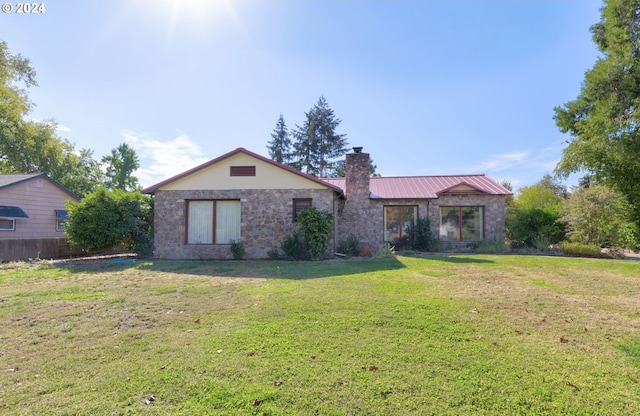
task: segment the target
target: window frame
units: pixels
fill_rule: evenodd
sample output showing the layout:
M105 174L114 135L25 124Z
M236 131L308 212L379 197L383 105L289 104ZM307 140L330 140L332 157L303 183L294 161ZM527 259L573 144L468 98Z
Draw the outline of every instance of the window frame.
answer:
M439 216L440 218L438 230L438 235L441 241L447 241L470 242L484 240L485 236L485 206L479 205L456 205L452 206L439 206ZM481 222L479 229L480 239L465 239L463 209L480 209L480 214L479 218ZM459 237L456 239L443 238L442 230L443 224L442 208L449 209L458 209L458 223Z
M185 236L184 245L229 245L229 241L223 242L218 242L217 239L218 235L217 220L217 203L222 202L238 202L238 207L239 211L238 216L239 223L238 224L238 241L240 240L242 232L241 227L241 222L242 208L240 199L192 199L188 200L185 200ZM190 242L190 238L189 231L190 227L189 222L190 212L190 205L194 202L212 202L212 207L211 212L212 220L210 234L211 232L211 242Z
M297 217L300 211L304 209L309 208L313 206L313 199L311 198L293 198L292 209L292 221L293 223L297 223ZM301 203L305 206L298 207L299 202L300 203Z
M60 216L57 212L55 212L56 218L56 231L59 232L64 232L65 230L63 226L63 224L68 220L66 220Z
M7 221L11 222L11 224L12 228L4 228L0 226L0 231L15 231L16 227L16 222L15 218L0 218L1 221Z
M403 234L405 231L402 225L403 221L403 214L402 210L405 208L414 208L413 225L416 225L417 221L419 217L419 205L415 204L409 204L405 205L383 205L383 242L396 242L403 238ZM399 209L398 236L398 240L387 240L387 209L391 209L393 208Z

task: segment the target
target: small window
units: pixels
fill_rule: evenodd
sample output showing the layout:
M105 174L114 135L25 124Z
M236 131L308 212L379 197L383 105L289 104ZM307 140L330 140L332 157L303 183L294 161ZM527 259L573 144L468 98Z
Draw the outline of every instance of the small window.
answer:
M64 231L64 225L63 225L67 220L68 222L68 215L66 210L60 210L56 209L55 211L56 217L56 231Z
M308 208L312 206L312 199L310 198L305 198L303 199L293 199L293 223L297 222L297 217L300 211L306 208Z
M0 219L0 231L14 231L15 229L15 220L13 219Z
M256 167L254 166L231 166L230 169L230 176L256 176Z

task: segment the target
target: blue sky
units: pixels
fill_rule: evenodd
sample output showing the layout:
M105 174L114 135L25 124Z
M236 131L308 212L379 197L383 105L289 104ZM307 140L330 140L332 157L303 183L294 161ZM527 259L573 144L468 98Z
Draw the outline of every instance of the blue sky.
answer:
M29 58L38 75L39 86L30 89L30 97L36 106L30 116L36 119L55 119L59 124L58 136L72 140L78 148L92 148L98 159L125 141L136 150L142 165L136 174L145 187L241 146L268 157L267 144L281 112L290 130L304 121L304 115L322 94L341 122L337 132L346 134L350 146L364 146L383 176L484 173L497 180L510 180L515 189L534 183L553 170L568 137L560 133L552 119L554 107L576 98L585 73L599 57L588 28L599 20L600 0L471 0L465 1L297 0L49 0L42 14L0 14L0 36L13 52Z

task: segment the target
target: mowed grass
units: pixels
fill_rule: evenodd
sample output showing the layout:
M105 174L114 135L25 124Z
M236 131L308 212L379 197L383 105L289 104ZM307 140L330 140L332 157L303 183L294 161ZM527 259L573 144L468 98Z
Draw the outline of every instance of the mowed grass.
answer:
M53 265L48 263L0 265L0 413L15 415L253 415L532 415L631 415L640 413L640 262L528 256L482 256L478 255L315 262L245 261L209 262L91 262ZM155 401L144 404L154 394Z

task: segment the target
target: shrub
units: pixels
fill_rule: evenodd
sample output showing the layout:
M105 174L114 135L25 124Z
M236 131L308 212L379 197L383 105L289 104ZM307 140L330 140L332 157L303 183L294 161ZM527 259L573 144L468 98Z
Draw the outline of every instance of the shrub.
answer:
M281 244L281 248L287 258L291 260L300 260L306 258L306 251L303 240L301 238L300 234L296 232L291 236L283 240Z
M603 253L601 248L594 244L586 244L574 242L563 242L559 245L561 252L565 255L569 256L584 257L594 257L596 258L609 257L607 254Z
M276 247L272 247L267 253L269 259L273 260L277 260L280 256L279 249Z
M86 249L91 252L101 251L122 244L142 257L151 256L153 244L153 199L139 192L125 192L120 190L108 191L103 187L87 195L79 202L68 201L69 220L65 225L66 235L70 242Z
M340 252L350 257L359 256L361 253L361 244L357 236L351 234L346 240L342 240L339 245Z
M558 221L558 215L549 210L534 208L529 208L525 209L516 209L506 222L507 230L507 236L514 246L519 247L523 246L534 247L543 240L548 245L555 244L563 240L565 236L565 226L563 222Z
M408 227L405 232L406 233L407 243L403 242L403 247L406 243L412 250L427 251L431 251L433 250L437 240L430 227L430 221L428 217L422 217L417 219L416 224Z
M245 247L244 246L241 242L233 240L229 241L230 246L230 250L235 260L242 260L244 257L246 253Z
M326 211L321 211L314 207L310 207L301 210L297 217L301 232L305 242L308 255L313 260L318 260L324 258L329 246L328 240L332 232L332 216L330 212Z
M395 255L395 251L394 246L390 245L389 243L385 243L385 244L373 253L373 258L383 258L394 257Z

